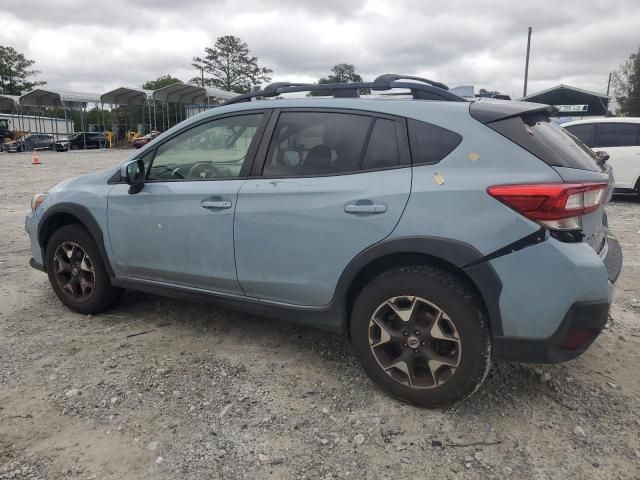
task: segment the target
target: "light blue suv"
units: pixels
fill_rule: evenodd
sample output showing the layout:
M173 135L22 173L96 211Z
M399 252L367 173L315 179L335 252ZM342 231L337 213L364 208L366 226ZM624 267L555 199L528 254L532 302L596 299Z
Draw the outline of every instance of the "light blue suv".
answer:
M621 248L608 231L604 206L612 193L612 178L606 163L577 139L549 121L550 107L531 103L481 100L470 102L451 93L445 85L424 79L388 74L368 83L323 85L271 84L263 91L241 96L180 124L155 139L116 168L62 182L45 194L35 195L26 223L32 247L31 265L46 272L59 299L72 310L85 314L101 312L116 303L125 288L233 305L258 314L279 317L347 334L364 368L374 382L395 397L423 406L442 406L465 397L480 387L492 360L558 362L576 357L590 345L606 323L614 283L621 269ZM282 93L324 90L334 98L311 97L268 100ZM380 94L359 98L358 92L365 88ZM410 94L410 98L384 95L399 90Z

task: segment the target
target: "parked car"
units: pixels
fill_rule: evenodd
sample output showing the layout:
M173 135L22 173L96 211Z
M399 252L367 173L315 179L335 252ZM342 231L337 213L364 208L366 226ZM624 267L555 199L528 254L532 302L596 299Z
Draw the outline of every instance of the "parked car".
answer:
M125 288L233 306L346 334L369 377L386 392L405 401L428 407L445 405L472 394L483 381L493 360L561 362L582 354L603 329L622 260L620 246L608 229L604 207L612 193L611 171L594 153L550 120L548 106L526 102L468 101L451 93L443 83L386 74L369 83L324 85L274 84L189 119L136 152L116 168L62 182L46 193L35 195L26 222L32 253L31 266L46 271L56 296L72 310L85 314L99 313L117 302ZM359 89L410 89L413 100L357 98ZM315 89L334 92L337 98L287 98L269 101L248 101Z
M7 152L19 152L32 151L35 149L53 149L54 139L52 135L44 134L27 134L29 135L24 135L18 139L13 141L3 143L2 146L3 150Z
M54 148L57 152L61 152L71 150L90 149L99 148L104 148L106 144L106 139L104 134L100 132L78 132L69 137L68 139L56 142Z
M138 149L150 142L152 139L156 138L159 134L159 132L155 131L153 131L153 132L137 138L133 140L132 145L133 147Z
M622 117L613 117L611 118L599 118L579 120L566 123L562 126L581 140L588 146L597 152L604 151L609 155L608 164L612 167L615 181L615 191L640 193L640 118Z

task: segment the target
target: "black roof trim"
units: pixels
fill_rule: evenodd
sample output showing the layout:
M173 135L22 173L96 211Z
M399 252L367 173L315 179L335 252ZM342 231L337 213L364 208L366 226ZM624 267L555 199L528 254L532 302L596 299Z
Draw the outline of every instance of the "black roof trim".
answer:
M497 101L495 102L473 101L470 107L470 115L475 119L485 124L501 120L526 114L539 113L545 113L550 116L553 114L555 109L551 106L547 105L529 102L511 101Z
M448 87L441 83L417 77L394 74L385 74L376 78L374 82L365 82L322 84L313 84L278 82L267 85L263 90L240 95L225 102L221 105L227 105L249 101L257 97L275 97L283 93L321 91L332 92L334 97L358 97L361 89L370 89L378 91L398 88L410 90L414 99L422 99L446 101L467 102L467 100L448 91ZM406 82L401 80L415 80L412 82Z

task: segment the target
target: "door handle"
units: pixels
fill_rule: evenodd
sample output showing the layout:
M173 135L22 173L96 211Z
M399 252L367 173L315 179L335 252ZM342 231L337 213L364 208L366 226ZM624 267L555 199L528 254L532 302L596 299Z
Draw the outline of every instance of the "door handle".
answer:
M376 214L385 213L387 209L386 205L380 204L347 204L344 208L345 213L358 214L364 213L367 214Z
M232 207L232 202L227 200L221 200L217 201L211 200L204 200L200 203L202 207L208 209L228 209Z

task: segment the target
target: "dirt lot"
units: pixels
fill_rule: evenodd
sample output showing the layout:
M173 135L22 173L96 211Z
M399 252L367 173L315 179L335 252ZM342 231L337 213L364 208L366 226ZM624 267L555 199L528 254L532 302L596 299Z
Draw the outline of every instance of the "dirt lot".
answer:
M625 259L609 326L585 356L564 365L548 366L504 364L493 369L482 389L469 399L445 411L428 411L404 405L379 392L363 373L344 338L320 331L225 310L131 292L108 314L91 317L71 313L55 297L44 274L27 267L30 253L23 223L31 195L63 179L115 165L127 152L85 154L73 152L64 154L42 154L42 166L31 166L29 154L0 155L0 479L56 479L329 478L466 478L607 479L640 478L640 200L617 197L608 209L611 227L622 243Z

